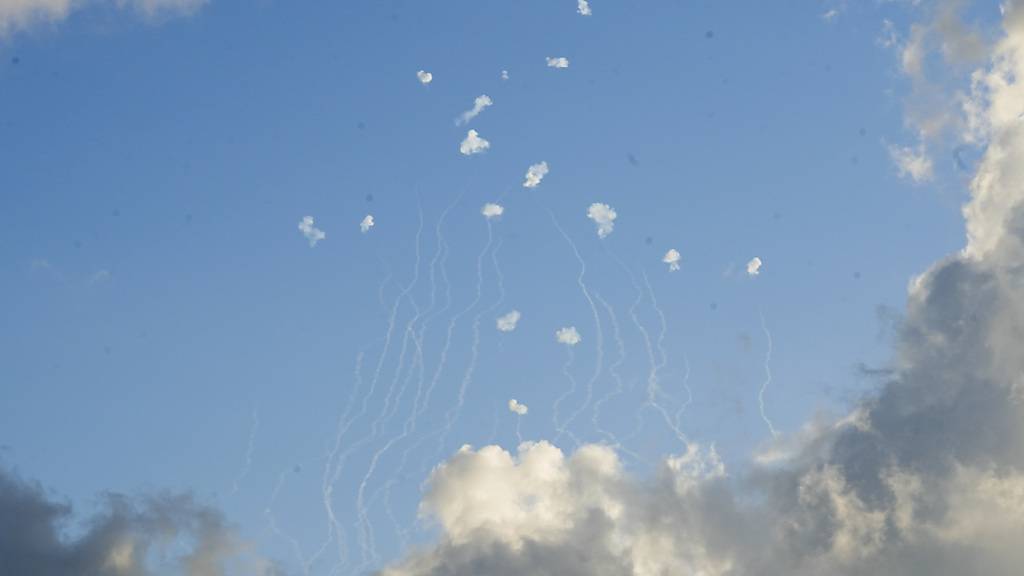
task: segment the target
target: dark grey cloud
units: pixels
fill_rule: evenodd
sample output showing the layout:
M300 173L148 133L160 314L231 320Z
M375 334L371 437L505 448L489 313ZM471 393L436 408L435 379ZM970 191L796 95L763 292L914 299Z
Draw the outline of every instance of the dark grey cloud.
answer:
M51 498L38 485L23 480L10 471L0 468L0 574L18 576L142 576L171 573L187 576L218 576L232 574L275 576L283 574L271 563L254 557L217 510L198 503L189 495L171 494L133 498L116 494L104 494L99 512L81 524L74 523L71 505Z

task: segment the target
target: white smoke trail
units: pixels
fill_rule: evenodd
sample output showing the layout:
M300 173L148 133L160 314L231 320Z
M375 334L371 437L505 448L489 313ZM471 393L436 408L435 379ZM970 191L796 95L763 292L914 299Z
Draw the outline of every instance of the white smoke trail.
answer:
M231 489L227 495L232 496L238 492L241 483L248 474L252 464L254 450L256 437L260 423L259 418L258 410L254 408L252 412L250 430L248 440L247 449L245 454L243 466L235 478Z
M773 349L773 342L771 334L767 327L763 313L759 313L761 326L767 340L767 347L764 366L766 377L759 391L758 398L760 413L763 420L767 426L773 438L777 437L778 433L771 421L766 414L764 400L765 393L772 380L772 376L770 368L771 357Z
M548 212L555 227L571 248L580 267L576 280L577 284L584 296L591 310L593 319L596 329L596 352L595 369L586 386L586 393L584 401L567 419L559 428L560 433L565 429L582 413L589 407L593 398L594 386L599 379L603 370L604 356L603 344L604 336L603 328L597 308L584 279L586 275L586 264L576 245L559 223L553 211L549 209Z
M648 382L647 403L661 414L667 427L674 432L677 438L684 444L689 444L686 436L669 416L665 408L658 402L657 397L663 394L658 381L658 373L667 363L667 356L664 346L664 341L667 331L667 322L664 312L659 306L645 270L641 268L642 276L653 308L658 316L660 327L656 345L659 351L660 359L657 369L654 373L654 377Z
M686 401L682 402L675 415L675 424L677 428L681 428L681 419L686 410L693 403L693 397L692 390L689 385L689 381L691 372L690 361L689 363L688 355L684 354L685 372L682 385L688 395Z
M609 367L609 371L615 384L615 388L596 401L593 406L592 417L592 424L597 431L614 443L619 444L613 433L603 428L599 422L601 407L613 398L624 393L624 387L622 378L618 371L625 362L627 357L625 343L622 337L620 327L614 311L610 304L601 297L599 293L595 292L594 297L603 307L611 322L613 338L615 340L618 354L615 360Z

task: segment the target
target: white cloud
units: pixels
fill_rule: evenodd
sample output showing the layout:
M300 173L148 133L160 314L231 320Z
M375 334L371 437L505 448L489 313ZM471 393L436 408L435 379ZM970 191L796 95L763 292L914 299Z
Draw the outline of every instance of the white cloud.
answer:
M419 70L416 74L417 78L423 85L427 85L431 83L433 79L432 73L423 70Z
M662 260L662 262L669 265L669 271L676 271L680 269L680 265L681 257L680 253L675 249L671 249L667 251Z
M538 186L550 170L546 161L539 162L541 163L531 165L526 173L523 187L534 188Z
M508 402L508 407L510 411L520 416L525 416L528 412L528 406L525 404L519 402L515 399L510 399Z
M577 11L580 15L587 16L592 16L592 11L587 0L578 0L578 4Z
M839 15L839 11L836 9L831 9L821 15L822 19L830 23L837 19Z
M557 342L571 346L577 345L582 339L580 334L574 326L560 328L556 332L556 338Z
M73 10L81 8L87 3L70 0L0 0L0 37L15 31L26 29L35 24L65 20ZM161 16L189 15L199 9L208 0L107 0L121 9L133 9L147 19Z
M501 216L504 211L504 207L498 204L494 203L487 203L481 208L481 213L488 219L495 217Z
M588 209L587 216L594 221L597 226L597 233L600 238L604 238L610 234L614 229L614 222L617 217L617 213L609 205L601 203L593 203Z
M470 129L467 133L467 137L460 143L460 152L464 155L471 155L481 153L490 148L490 142L479 136L478 131Z
M314 218L311 216L305 216L298 225L298 228L306 239L309 241L311 247L315 247L318 241L325 239L326 233L314 226Z
M360 223L360 229L362 233L368 232L375 224L374 217L368 214L364 218Z
M930 180L933 175L933 164L926 152L922 143L916 150L908 147L903 147L890 145L888 149L890 157L896 166L901 177L905 177L909 176L913 181L918 183Z
M564 57L547 57L546 62L548 67L555 68L563 69L569 67L569 62L568 58Z
M509 78L509 72L506 70L502 70L501 73L501 79L506 82Z
M499 331L504 332L510 332L515 330L518 322L521 317L521 313L515 309L496 319L496 326Z
M475 98L473 107L469 110L463 112L456 120L456 125L461 125L469 122L477 116L487 107L493 105L492 99L486 95L482 95Z
M753 257L746 265L746 270L749 276L754 276L759 275L763 262L759 257Z

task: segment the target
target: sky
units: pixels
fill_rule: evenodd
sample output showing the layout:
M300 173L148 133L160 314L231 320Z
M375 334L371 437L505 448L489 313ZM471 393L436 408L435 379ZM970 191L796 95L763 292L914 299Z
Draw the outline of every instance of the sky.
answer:
M287 3L270 0L0 0L0 490L0 568L23 574L184 575L756 574L969 573L1008 574L1023 558L1012 542L1024 536L1023 298L1024 4L1018 1L604 2L600 1Z

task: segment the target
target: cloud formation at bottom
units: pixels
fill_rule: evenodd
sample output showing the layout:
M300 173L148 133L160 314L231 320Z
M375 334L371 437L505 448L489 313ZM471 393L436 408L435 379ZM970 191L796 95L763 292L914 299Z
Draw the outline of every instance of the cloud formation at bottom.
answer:
M63 537L72 512L69 505L51 501L38 486L28 483L0 468L0 572L13 575L52 576L86 575L97 576L141 576L172 573L187 576L220 576L233 573L243 573L258 576L275 576L283 573L272 563L252 555L245 544L226 523L218 511L197 503L188 495L162 495L136 499L114 494L105 496L103 510L90 520L84 533L72 540Z

